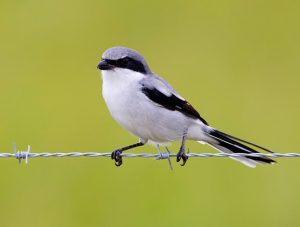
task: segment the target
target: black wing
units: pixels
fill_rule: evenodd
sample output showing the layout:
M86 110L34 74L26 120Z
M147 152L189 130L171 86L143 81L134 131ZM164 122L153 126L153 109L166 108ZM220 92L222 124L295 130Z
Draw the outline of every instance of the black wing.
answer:
M204 124L209 125L192 106L192 105L185 100L183 100L172 94L168 96L159 91L158 89L154 88L148 88L144 86L143 86L141 90L149 99L158 104L170 110L174 111L178 111L189 117L201 120Z

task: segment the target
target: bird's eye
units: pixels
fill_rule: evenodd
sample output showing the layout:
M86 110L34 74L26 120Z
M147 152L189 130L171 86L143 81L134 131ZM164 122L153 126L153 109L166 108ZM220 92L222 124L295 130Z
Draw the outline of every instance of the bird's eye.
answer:
M119 66L122 67L126 67L128 65L129 61L127 58L121 58L123 59L119 59L118 62Z

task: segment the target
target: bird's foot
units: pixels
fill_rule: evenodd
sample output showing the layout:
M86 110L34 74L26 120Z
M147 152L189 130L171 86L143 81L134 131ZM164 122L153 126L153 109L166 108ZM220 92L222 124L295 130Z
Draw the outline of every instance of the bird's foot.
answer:
M177 155L177 161L178 163L181 159L183 160L182 164L179 165L184 166L186 163L189 157L186 155L185 150L185 149L181 147L180 150Z
M114 150L111 154L111 159L114 159L115 161L115 165L119 167L120 166L122 165L122 158L121 153L122 155L122 150L120 149L116 149L118 150Z

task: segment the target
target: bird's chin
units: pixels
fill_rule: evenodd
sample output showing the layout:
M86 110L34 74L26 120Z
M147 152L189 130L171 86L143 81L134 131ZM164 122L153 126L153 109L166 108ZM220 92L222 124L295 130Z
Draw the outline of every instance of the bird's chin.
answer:
M114 71L112 70L101 70L101 73L103 78L108 77L112 77L114 75Z
M102 76L102 80L107 82L120 83L125 79L124 76L124 74L117 69L115 67L114 69L108 70L102 70L101 72Z
M102 75L111 76L121 75L120 71L119 73L118 70L115 68L113 68L109 70L101 70Z
M141 79L145 76L144 75L138 72L133 71L128 69L120 68L114 68L110 70L104 70L100 71L102 72L103 79L106 78L110 80L111 79L117 79L124 83L130 81L136 81Z

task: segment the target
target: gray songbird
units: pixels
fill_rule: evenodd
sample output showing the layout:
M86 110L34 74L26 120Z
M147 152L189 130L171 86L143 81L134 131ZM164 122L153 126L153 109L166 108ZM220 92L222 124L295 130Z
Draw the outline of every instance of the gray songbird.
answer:
M112 47L104 52L98 67L102 72L103 85L102 90L103 97L112 116L121 126L135 136L139 138L139 142L134 144L117 149L112 152L111 156L117 166L122 165L122 152L129 149L151 143L158 146L167 144L173 141L182 141L180 149L177 155L177 162L183 160L182 166L186 163L188 157L185 152L185 146L186 140L192 140L207 144L221 152L230 153L246 153L244 154L258 153L257 149L271 152L273 151L230 135L215 129L208 124L193 107L192 105L181 96L163 79L152 72L144 58L136 51L132 49L124 47ZM250 167L255 167L257 163L268 164L274 163L274 160L264 157L252 157L246 155L243 157L234 157L233 159L237 160Z

